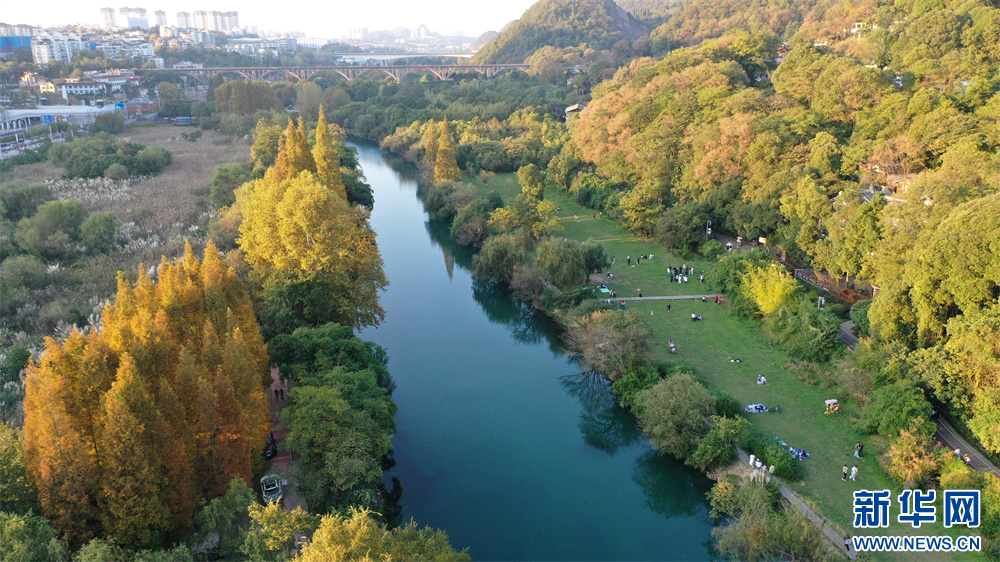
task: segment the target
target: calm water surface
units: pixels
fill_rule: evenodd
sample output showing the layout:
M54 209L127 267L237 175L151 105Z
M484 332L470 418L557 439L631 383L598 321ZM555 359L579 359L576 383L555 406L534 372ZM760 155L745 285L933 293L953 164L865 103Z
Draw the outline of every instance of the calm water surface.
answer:
M394 438L396 466L385 477L398 477L402 485L403 519L446 530L456 548L468 547L475 560L665 560L709 558L710 526L705 495L711 483L702 475L669 458L654 454L629 415L617 406L603 378L581 373L579 367L559 352L559 336L554 325L507 298L502 291L474 280L469 272L471 252L450 242L446 226L430 222L418 198L415 169L371 145L357 144L361 165L374 191L376 203L371 219L391 285L382 298L387 320L380 328L364 330L361 336L387 347L396 388L398 434Z

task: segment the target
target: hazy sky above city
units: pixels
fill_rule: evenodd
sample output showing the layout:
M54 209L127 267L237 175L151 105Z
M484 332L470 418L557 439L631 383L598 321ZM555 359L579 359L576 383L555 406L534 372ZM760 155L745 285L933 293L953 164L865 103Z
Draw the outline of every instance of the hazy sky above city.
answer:
M301 31L312 37L326 37L335 38L348 35L348 27L367 27L370 31L400 27L415 28L423 23L432 31L444 34L460 31L467 36L476 36L487 30L497 30L510 21L519 17L536 0L336 0L318 1L296 0L227 0L180 1L158 0L51 0L37 3L25 0L6 0L0 10L0 23L48 26L82 23L96 24L100 22L100 7L114 7L121 26L123 20L117 10L123 6L147 8L149 20L154 20L153 10L166 11L168 25L176 25L176 12L201 10L238 11L241 27L255 26L261 31Z

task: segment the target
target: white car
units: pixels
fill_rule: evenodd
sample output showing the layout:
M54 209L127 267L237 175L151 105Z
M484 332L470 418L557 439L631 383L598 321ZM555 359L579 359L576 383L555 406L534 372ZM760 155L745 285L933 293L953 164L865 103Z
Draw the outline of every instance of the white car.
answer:
M276 502L281 502L283 498L283 490L280 476L274 473L265 475L261 479L262 496L265 504Z

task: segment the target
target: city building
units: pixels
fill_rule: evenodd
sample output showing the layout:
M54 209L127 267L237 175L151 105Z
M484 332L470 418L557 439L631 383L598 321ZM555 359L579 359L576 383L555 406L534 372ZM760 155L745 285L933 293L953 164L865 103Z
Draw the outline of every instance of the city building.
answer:
M175 69L200 69L204 66L200 63L196 63L189 61L181 61L174 64L173 67Z
M145 8L134 8L124 7L119 10L120 15L125 19L125 27L132 28L148 29L150 27Z
M69 79L64 81L58 81L54 83L55 89L61 96L64 100L68 100L71 95L75 96L102 95L106 93L107 89L105 84L101 82L87 80Z
M167 25L167 21L166 12L162 10L156 10L154 13L155 17L156 25L161 27Z
M68 34L54 33L45 35L39 35L31 39L33 62L37 64L46 64L57 61L70 64L75 53L85 49L81 36L74 34Z
M189 28L193 27L191 14L188 12L177 12L177 28Z
M114 8L106 7L101 9L101 16L102 26L106 29L114 29L117 25Z
M211 30L211 17L209 12L203 10L199 10L192 13L192 23L191 27L204 30Z
M126 83L131 83L137 85L141 84L142 77L135 75L133 70L129 69L110 69L104 72L96 71L85 72L85 75L88 80L110 86L112 92L120 91Z
M238 38L230 39L225 46L227 51L250 55L255 55L266 49L278 52L294 51L298 47L297 39L293 37L286 37L284 38L269 39L259 38Z
M0 50L23 48L31 48L31 38L39 34L41 29L32 26L22 25L10 25L0 23Z
M46 81L45 77L40 74L34 72L28 71L19 79L19 84L22 89L29 89L34 90L38 88L42 83Z
M134 58L138 57L147 58L156 56L153 43L143 41L134 41L114 39L116 40L104 40L94 42L92 48L96 50L103 51L108 59Z

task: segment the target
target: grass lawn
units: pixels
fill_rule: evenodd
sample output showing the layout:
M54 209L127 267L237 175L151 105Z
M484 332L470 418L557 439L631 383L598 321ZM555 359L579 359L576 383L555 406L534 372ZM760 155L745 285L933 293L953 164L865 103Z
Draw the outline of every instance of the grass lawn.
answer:
M633 301L627 306L647 318L655 338L654 360L677 362L691 369L706 385L728 392L743 405L760 402L768 406L781 405L782 414L748 414L752 432L779 438L794 447L806 449L810 454L802 482L788 485L835 525L842 535L970 535L964 527L943 529L943 509L938 500L938 522L915 529L895 521L900 508L894 499L890 512L891 521L888 529L858 530L853 529L853 491L893 489L893 499L898 492L877 462L885 450L884 439L860 434L853 428L852 417L857 411L852 401L842 401L842 412L831 416L824 415L824 400L838 397L837 388L799 381L787 367L792 360L758 328L731 315L727 306L693 300ZM560 206L559 216L566 229L558 235L579 240L593 239L602 243L608 253L618 258L608 285L621 297L636 296L636 289L641 287L643 296L711 294L708 283L701 285L695 276L685 284L671 283L664 271L667 266L693 265L698 273L709 268L705 260L678 258L652 241L631 234L607 218L593 218L594 211L578 205L569 194L546 191L546 198ZM501 174L490 180L489 188L497 189L509 202L518 192L515 174ZM842 481L842 466L858 464L858 482ZM654 254L654 258L635 267L626 266L624 257ZM865 443L865 458L858 460L853 455L855 443ZM674 340L679 353L669 354L668 340ZM763 374L769 382L765 385L756 385L756 375ZM691 313L702 314L705 321L691 322ZM742 359L743 363L730 362L731 357ZM965 553L958 558L977 558Z

